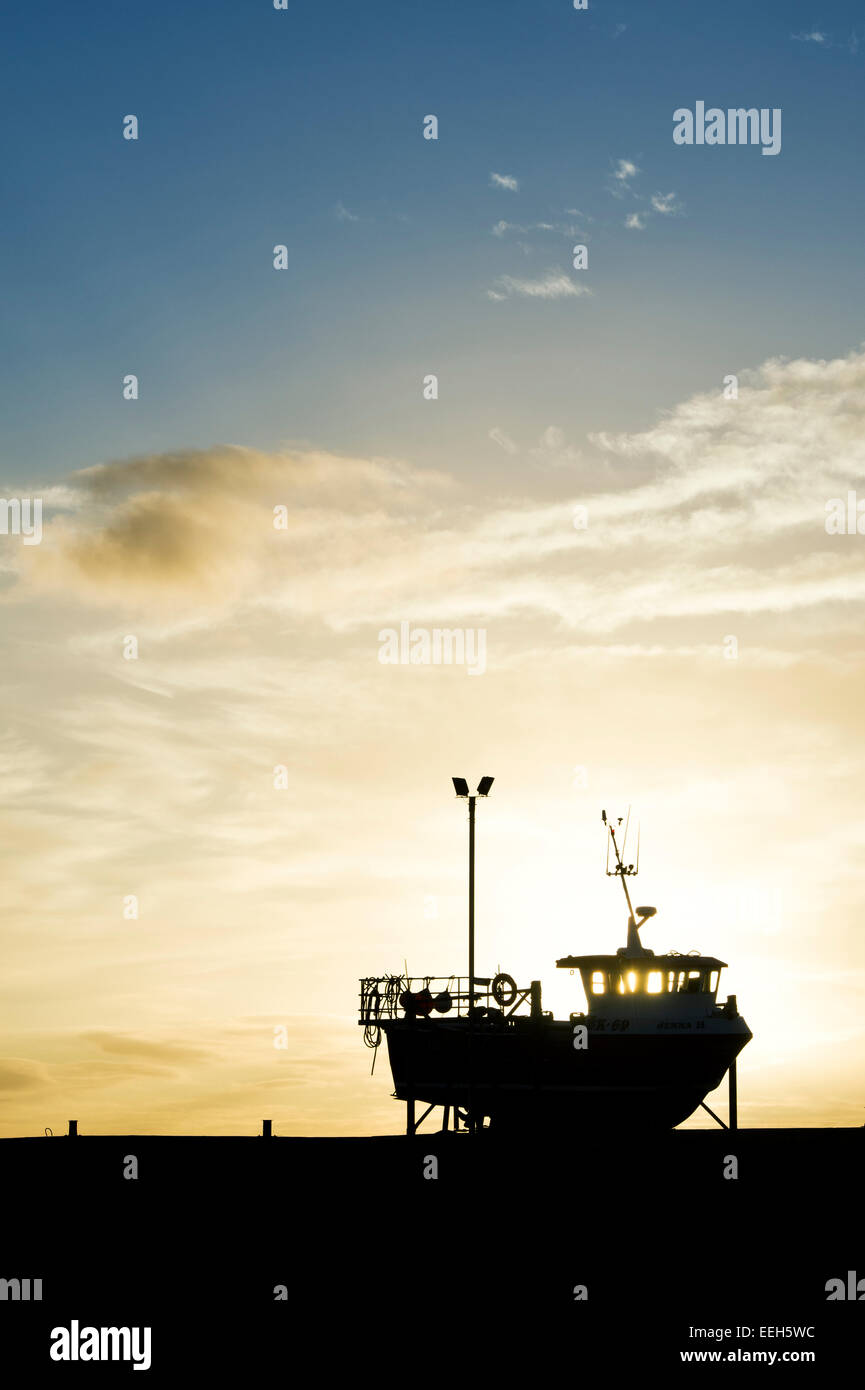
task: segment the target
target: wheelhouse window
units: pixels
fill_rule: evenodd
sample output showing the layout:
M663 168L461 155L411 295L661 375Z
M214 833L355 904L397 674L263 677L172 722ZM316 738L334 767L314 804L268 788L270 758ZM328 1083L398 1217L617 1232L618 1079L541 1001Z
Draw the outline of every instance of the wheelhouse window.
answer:
M662 982L657 992L678 993L705 993L714 995L717 991L720 971L716 970L709 971L705 969L693 969L689 970L668 970L660 977ZM650 983L649 992L655 992ZM652 976L656 972L650 972L650 981Z
M714 996L718 987L720 971L702 966L691 968L652 968L649 962L631 967L629 963L624 962L611 969L595 969L583 973L583 981L588 993L593 996L602 996L609 993L620 997L671 994L704 994Z
M620 995L655 994L661 993L663 989L663 973L658 970L651 971L639 970L614 971L612 977L614 991Z

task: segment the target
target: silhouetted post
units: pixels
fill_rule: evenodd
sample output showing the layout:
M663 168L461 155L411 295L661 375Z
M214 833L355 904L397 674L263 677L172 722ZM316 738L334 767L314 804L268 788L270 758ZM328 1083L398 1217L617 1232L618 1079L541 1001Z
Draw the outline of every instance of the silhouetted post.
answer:
M468 1046L467 1050L468 1062L468 1118L469 1134L474 1135L477 1129L473 1103L473 1067L474 985L475 935L474 924L475 842L475 815L476 797L473 795L468 797L469 807L469 929L468 954L469 984Z
M473 795L468 798L469 804L469 931L468 954L469 982L469 998L470 1020L473 1001L475 943L474 916L475 845L475 817L476 797Z
M78 1137L78 1124L77 1120L69 1120L68 1125L68 1137Z
M272 1138L272 1120L266 1118L263 1122L263 1138L268 1139Z
M737 1067L735 1057L729 1068L729 1130L737 1130L738 1126L737 1117Z
M536 1123L541 1122L541 1062L542 1032L540 1026L542 1019L542 1002L541 981L530 981L530 1017L535 1026L532 1030L531 1052L532 1064L532 1078L535 1119Z
M542 1006L541 981L530 981L530 1015L532 1019L537 1020L542 1019Z
M409 1093L406 1102L406 1135L414 1135L416 1127L415 1096L413 1089L412 1061L414 1040L412 1036L415 1025L415 1016L413 1002L409 998L409 1005L406 1011L406 1022L409 1033L409 1044L406 1050L406 1070ZM406 976L406 994L411 995L409 977Z
M474 1108L473 1081L474 983L474 960L475 952L474 929L474 879L475 857L475 809L477 796L487 797L495 778L485 774L480 780L475 794L470 794L468 783L464 778L452 777L456 797L469 801L469 938L468 961L468 1008L466 1048L467 1080L467 1124L470 1135L476 1133L477 1119Z

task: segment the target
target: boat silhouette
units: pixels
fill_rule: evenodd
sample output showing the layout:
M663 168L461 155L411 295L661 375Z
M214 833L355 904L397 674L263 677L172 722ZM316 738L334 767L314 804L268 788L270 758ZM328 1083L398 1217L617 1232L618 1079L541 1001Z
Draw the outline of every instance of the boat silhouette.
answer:
M613 954L566 955L556 961L557 967L579 973L587 1006L559 1020L543 1008L540 980L521 988L509 974L479 978L474 972L474 799L470 802L470 974L450 977L388 975L361 979L360 1020L366 1044L375 1049L386 1039L396 1098L407 1105L407 1132L413 1133L434 1107L443 1107L442 1129L458 1128L511 1132L536 1127L577 1134L638 1125L644 1129L671 1129L687 1119L730 1072L730 1127L735 1127L735 1059L752 1035L732 995L721 1004L717 993L725 961L693 951L657 954L642 945L640 931L657 909L632 905L627 879L638 872L639 863L625 864L615 825L601 812L608 834L607 874L621 879L628 910L627 943ZM454 779L459 797L469 795L463 779ZM416 1119L416 1102L428 1108Z

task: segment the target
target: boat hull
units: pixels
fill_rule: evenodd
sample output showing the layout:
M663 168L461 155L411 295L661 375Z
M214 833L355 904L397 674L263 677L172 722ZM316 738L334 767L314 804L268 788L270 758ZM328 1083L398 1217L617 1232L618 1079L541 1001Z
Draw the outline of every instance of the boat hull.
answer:
M397 1098L458 1107L487 1118L497 1131L536 1125L575 1132L586 1127L644 1127L668 1130L683 1122L721 1082L734 1059L752 1036L743 1019L716 1017L687 1027L665 1028L663 1024L621 1032L589 1032L582 1047L575 1045L574 1021L516 1019L475 1026L470 1034L466 1019L428 1019L394 1020L383 1023Z

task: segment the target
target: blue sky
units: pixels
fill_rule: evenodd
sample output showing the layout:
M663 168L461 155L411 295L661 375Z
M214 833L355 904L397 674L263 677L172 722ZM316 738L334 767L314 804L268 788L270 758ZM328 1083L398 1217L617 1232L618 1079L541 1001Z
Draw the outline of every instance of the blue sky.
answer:
M855 4L791 4L595 3L579 14L562 0L514 4L292 4L281 12L256 4L153 4L134 12L107 5L49 5L21 14L7 43L4 122L2 476L7 482L51 477L106 459L224 441L271 449L288 440L439 466L444 456L463 477L517 486L517 464L486 436L494 425L525 446L552 422L577 443L589 430L638 428L689 393L774 355L832 356L858 345L861 329L863 189L860 176L862 62L850 35L865 28ZM783 108L783 148L777 159L750 148L684 149L672 144L672 111L696 102ZM495 279L569 269L572 238L555 232L491 235L496 222L569 224L568 207L584 213L591 298L488 300ZM627 230L624 219L655 193L674 194L679 211ZM610 173L623 158L640 168L622 199L609 193ZM419 381L429 371L441 378L434 416L421 400ZM127 371L141 377L141 400L124 404L119 383ZM121 140L121 118L130 111L141 118L139 142ZM489 187L491 170L516 177L519 191ZM439 116L439 141L421 139L422 116ZM273 271L271 247L288 245L290 269Z

